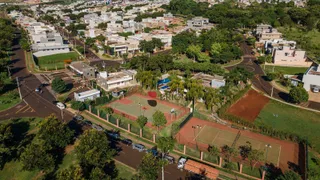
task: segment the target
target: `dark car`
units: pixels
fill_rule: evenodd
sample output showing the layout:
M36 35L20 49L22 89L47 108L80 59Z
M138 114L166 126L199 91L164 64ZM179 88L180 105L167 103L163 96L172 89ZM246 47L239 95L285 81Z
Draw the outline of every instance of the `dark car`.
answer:
M128 139L123 139L122 142L128 146L132 144L132 140Z
M118 133L114 132L109 132L107 133L111 138L118 139L120 138L120 135Z
M103 127L99 126L101 125L92 124L92 128L97 130L98 131L103 131L104 130Z
M158 155L158 151L155 149L149 149L145 152L150 153L154 156L157 157Z

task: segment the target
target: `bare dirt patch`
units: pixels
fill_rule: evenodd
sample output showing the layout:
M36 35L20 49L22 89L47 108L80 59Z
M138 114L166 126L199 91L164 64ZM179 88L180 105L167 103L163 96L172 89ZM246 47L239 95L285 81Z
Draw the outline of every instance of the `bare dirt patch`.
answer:
M260 112L269 101L269 98L259 93L254 90L249 90L247 94L242 98L231 106L227 111L229 113L234 115L245 119L251 122L254 122L255 118L256 119Z

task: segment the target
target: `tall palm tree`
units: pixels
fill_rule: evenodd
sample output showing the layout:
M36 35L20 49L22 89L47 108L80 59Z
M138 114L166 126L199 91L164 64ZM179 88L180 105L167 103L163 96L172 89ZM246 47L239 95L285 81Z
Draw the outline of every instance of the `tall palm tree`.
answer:
M203 87L201 80L195 79L187 79L185 84L187 91L188 89L187 95L187 99L192 100L193 102L193 108L194 110L195 100L202 98L204 95Z
M173 97L173 95L174 94L175 92L178 97L180 95L183 94L184 88L184 83L180 78L176 77L174 77L168 84L169 88L170 86L170 91Z
M214 105L219 106L217 105L221 104L221 96L218 89L215 89L208 87L205 88L204 100L207 107L209 110L210 108L211 112Z

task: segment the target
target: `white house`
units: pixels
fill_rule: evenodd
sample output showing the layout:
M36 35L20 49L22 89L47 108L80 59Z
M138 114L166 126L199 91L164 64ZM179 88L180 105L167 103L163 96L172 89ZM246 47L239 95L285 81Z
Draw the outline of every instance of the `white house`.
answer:
M74 98L76 101L80 101L83 102L87 100L94 100L99 97L100 97L100 91L96 89L91 89L93 90L90 90L78 93L76 91L74 94Z
M304 90L305 88L308 92L309 91L313 88L317 87L318 89L320 86L320 66L317 64L313 64L305 73L303 76L302 82L304 83Z
M123 70L123 71L112 73L107 73L106 71L100 72L99 73L97 77L97 84L101 87L108 91L113 89L120 88L137 85L135 78L134 78L137 72L134 70Z

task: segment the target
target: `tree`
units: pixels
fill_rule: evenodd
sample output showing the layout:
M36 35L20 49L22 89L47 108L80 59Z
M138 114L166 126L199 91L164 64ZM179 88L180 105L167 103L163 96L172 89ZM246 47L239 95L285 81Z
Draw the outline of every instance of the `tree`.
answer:
M53 156L49 153L50 147L48 146L42 141L37 142L33 141L31 144L26 147L25 151L21 154L20 159L23 169L26 170L30 171L38 169L38 170L42 170L46 172L50 172L54 169L55 165L55 161Z
M250 46L255 44L256 40L254 37L248 37L246 41L249 46L250 44Z
M72 164L71 166L66 169L59 171L59 173L57 175L57 180L67 180L65 179L72 180L85 180L85 178L83 176L83 172L82 168L78 165L73 166Z
M97 36L96 39L104 44L104 43L106 39L103 35L102 36L101 34Z
M153 52L155 48L155 46L152 41L150 41L142 40L141 42L140 40L139 46L140 50L146 53L153 53Z
M96 168L93 168L90 174L90 180L97 180L106 179L107 177L106 173L100 168L98 167L94 167Z
M157 128L159 132L159 127L164 126L167 122L166 118L163 112L162 112L158 110L152 115L153 119L153 125L157 127Z
M3 167L7 159L10 157L12 149L11 150L10 144L13 140L13 135L11 127L11 124L0 124L0 170Z
M248 158L250 162L251 168L253 170L255 166L258 162L262 161L263 159L264 152L256 149L251 149L253 150L250 150L248 154Z
M309 95L307 91L302 87L294 87L290 90L289 94L289 98L291 102L296 103L307 102L309 98Z
M158 172L160 168L160 164L157 158L151 153L146 153L148 154L145 154L138 168L138 173L142 180L156 180L158 176Z
M245 145L239 146L240 154L244 161L246 158L248 158L249 153L252 151L252 146L250 142L248 140Z
M204 96L203 85L202 85L200 80L194 79L187 79L185 84L188 91L186 95L186 96L188 100L192 100L193 101L193 105L195 104L195 100L202 98Z
M168 84L169 88L170 86L170 91L173 96L174 92L176 95L182 95L184 90L184 83L180 78L176 77L172 78L171 77L171 81Z
M213 145L209 145L207 151L208 149L208 151L211 157L212 156L219 156L220 154L220 149Z
M218 89L214 89L210 87L206 87L205 90L204 97L203 95L205 103L207 107L208 110L209 108L212 112L212 109L214 105L218 106L221 102L221 100L222 98Z
M155 47L155 48L162 49L162 48L164 45L164 44L161 40L161 39L156 38L152 38L152 42Z
M63 123L59 120L53 115L51 115L47 117L41 122L39 126L39 130L36 136L36 137L40 139L49 146L53 147L54 149L57 148L62 148L69 144L71 141L74 135L74 131L70 129L67 125Z
M24 38L20 40L20 45L23 50L28 51L30 50L31 46L28 40Z
M52 89L57 93L61 93L65 91L67 87L65 82L59 77L56 77L52 82Z
M88 130L83 133L79 138L79 140L75 148L75 150L76 154L81 166L86 168L95 167L103 168L110 163L115 152L109 145L109 141L105 133L104 132L100 132L92 129L93 130Z
M245 82L243 83L247 83L247 81L253 77L253 73L248 71L245 69L241 67L237 67L233 69L228 73L230 74L227 74L226 81L235 85L238 85L240 81Z
M233 157L237 156L238 154L238 153L237 149L234 148L227 145L226 145L222 147L222 152L225 156L228 162L230 162L230 158Z
M201 52L201 47L198 45L189 45L187 49L186 48L186 53L189 57L193 57L193 58L195 62L197 58Z
M85 108L85 104L83 102L79 101L77 101L73 100L72 102L71 100L71 108L78 111L83 111Z
M139 125L142 130L148 121L147 117L146 117L142 115L141 115L139 116L138 117L137 122Z
M284 174L277 178L276 180L300 180L301 178L299 175L291 170L287 170Z
M158 144L157 142L158 147L161 151L161 152L165 154L168 153L173 150L174 146L174 139L171 137L160 137L158 140Z

